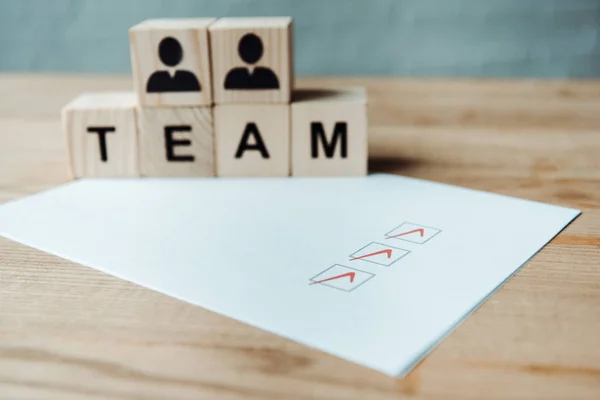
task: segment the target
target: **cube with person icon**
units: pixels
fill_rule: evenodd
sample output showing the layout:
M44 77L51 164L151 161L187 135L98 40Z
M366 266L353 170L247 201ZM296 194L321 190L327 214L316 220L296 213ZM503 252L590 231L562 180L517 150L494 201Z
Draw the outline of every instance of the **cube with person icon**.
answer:
M292 19L288 17L267 17L255 18L220 18L209 27L210 34L214 98L216 104L233 103L289 103L293 81L292 36Z
M212 91L210 53L208 33L208 26L216 20L212 18L197 18L195 19L155 19L147 20L131 28L129 32L131 48L131 59L135 86L140 106L155 107L188 106L210 106L213 100Z

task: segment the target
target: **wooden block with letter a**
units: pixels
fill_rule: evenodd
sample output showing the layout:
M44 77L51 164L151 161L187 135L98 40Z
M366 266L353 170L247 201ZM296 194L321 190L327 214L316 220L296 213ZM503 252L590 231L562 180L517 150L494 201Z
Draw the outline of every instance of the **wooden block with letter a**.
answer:
M62 120L70 161L71 176L75 178L86 177L134 177L139 175L138 164L136 119L135 115L136 97L133 92L107 92L105 93L91 93L81 95L65 106L62 111Z
M142 107L137 111L139 132L138 136L140 164L140 172L142 176L161 177L181 177L214 176L214 146L212 109L208 107L194 107L162 108Z
M146 106L208 106L212 104L212 97L208 27L216 19L208 18L196 19L154 19L145 21L131 28L129 32L131 57L135 88L141 105Z
M211 45L214 98L216 104L231 103L289 103L293 79L292 38L292 19L288 17L266 17L262 18L221 18L209 27Z
M215 138L216 170L217 176L288 176L290 169L290 136L289 105L283 104L227 104L215 106Z
M292 147L292 176L355 176L366 175L367 171L368 147L367 124L367 106L366 93L363 88L351 88L347 89L317 90L299 90L294 93L291 107Z

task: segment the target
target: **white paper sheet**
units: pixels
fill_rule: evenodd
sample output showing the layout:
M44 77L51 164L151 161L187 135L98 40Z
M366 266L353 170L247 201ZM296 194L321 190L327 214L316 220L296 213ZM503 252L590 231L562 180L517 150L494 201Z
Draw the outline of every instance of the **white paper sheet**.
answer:
M403 376L491 293L580 213L575 210L387 174L358 178L206 179L81 180L0 207L0 235L170 295L391 375Z

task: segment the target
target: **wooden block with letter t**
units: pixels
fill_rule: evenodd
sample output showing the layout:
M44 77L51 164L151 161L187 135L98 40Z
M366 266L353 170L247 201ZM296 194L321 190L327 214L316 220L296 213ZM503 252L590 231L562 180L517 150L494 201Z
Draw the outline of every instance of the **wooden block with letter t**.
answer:
M367 171L368 147L367 124L367 106L366 93L363 88L351 88L347 89L317 90L299 90L295 92L291 107L292 147L292 176L355 176L366 175Z
M217 176L288 176L290 169L290 135L289 106L285 104L226 104L215 106L215 138L216 170Z
M134 177L139 175L138 164L136 119L135 115L136 97L133 92L84 93L65 106L62 111L62 120L70 160L71 174L74 178L87 177Z
M216 104L231 103L289 103L293 79L292 19L288 17L264 17L262 18L221 18L209 27L211 45L214 98Z
M208 18L196 19L153 19L145 21L131 28L129 32L131 57L135 88L141 105L146 106L208 106L212 104L212 97L208 27L216 19Z
M212 109L208 107L194 107L162 108L142 107L137 111L139 132L138 136L140 165L140 172L142 176L157 177L181 177L214 176L214 146Z

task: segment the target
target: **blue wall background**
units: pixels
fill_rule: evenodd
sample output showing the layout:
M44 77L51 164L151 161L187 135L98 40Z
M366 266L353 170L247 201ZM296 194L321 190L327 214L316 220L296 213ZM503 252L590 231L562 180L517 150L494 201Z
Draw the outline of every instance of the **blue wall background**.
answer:
M57 71L122 73L130 70L127 28L146 18L165 17L292 15L295 19L295 62L297 75L357 75L541 77L600 77L600 0L163 0L0 0L0 71Z

